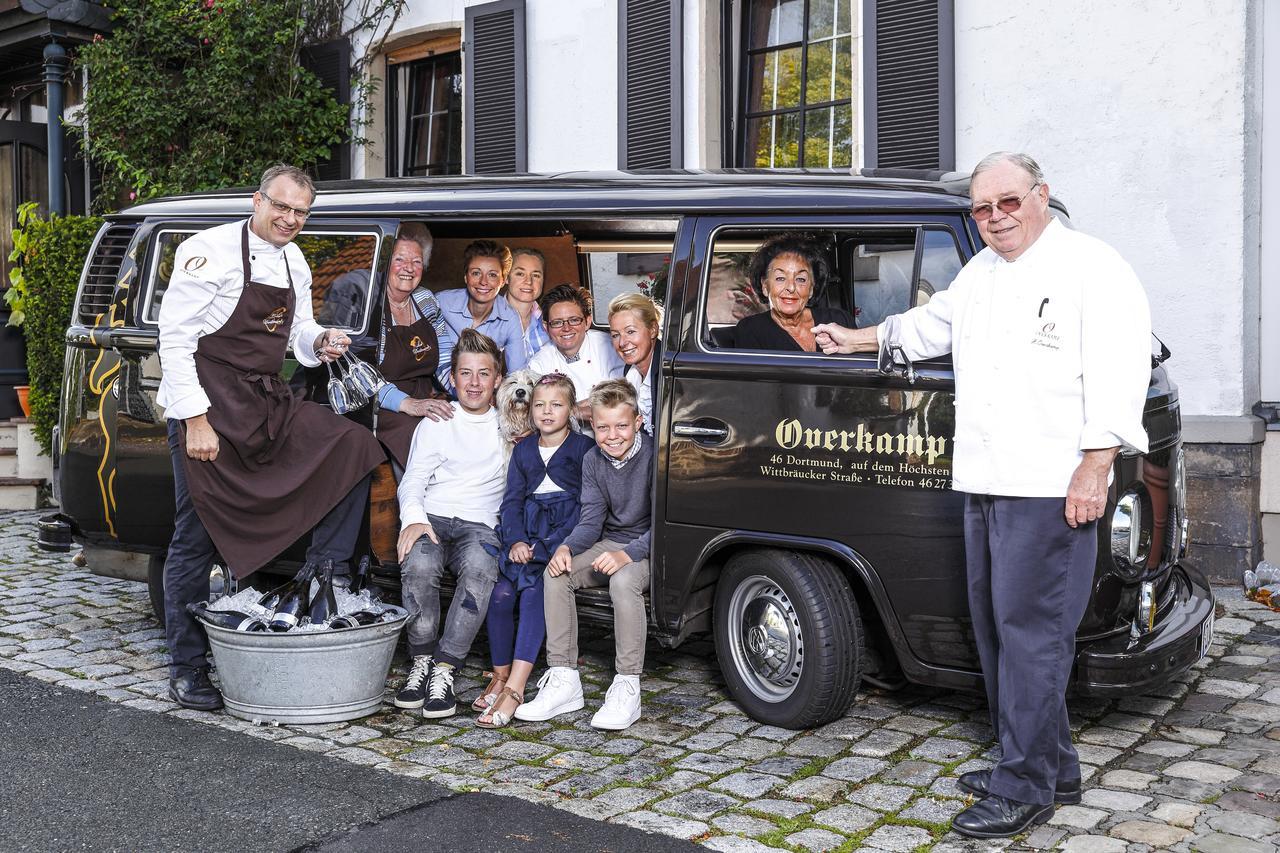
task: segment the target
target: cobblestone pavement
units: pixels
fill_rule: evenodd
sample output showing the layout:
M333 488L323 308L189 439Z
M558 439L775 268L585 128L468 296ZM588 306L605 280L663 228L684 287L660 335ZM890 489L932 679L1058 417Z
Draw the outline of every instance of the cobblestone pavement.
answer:
M0 513L0 667L138 708L182 717L407 776L427 777L460 790L482 789L547 804L578 814L696 840L716 851L1063 849L1069 851L1275 851L1280 844L1280 616L1224 588L1210 655L1180 680L1143 695L1109 701L1075 699L1070 709L1086 779L1083 804L1058 808L1051 822L1011 842L972 842L948 831L949 819L967 803L953 786L957 774L989 765L992 747L984 702L970 695L912 686L894 693L865 688L846 717L814 731L796 732L756 724L726 698L709 643L693 643L673 652L651 649L643 684L644 717L626 732L604 736L587 723L610 679L611 645L603 635L584 643L587 709L554 724L521 724L498 732L477 729L470 711L437 723L392 708L346 725L257 726L225 715L186 711L168 701L165 641L140 583L99 578L75 567L67 555L45 554L34 548L34 512ZM484 660L474 655L457 681L464 701L478 693ZM387 699L406 673L398 660Z

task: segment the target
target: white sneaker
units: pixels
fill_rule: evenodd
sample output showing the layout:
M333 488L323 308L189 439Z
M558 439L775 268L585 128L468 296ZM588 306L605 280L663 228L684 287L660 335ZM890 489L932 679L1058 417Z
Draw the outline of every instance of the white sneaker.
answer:
M520 705L515 711L514 718L522 721L541 722L562 714L582 709L585 705L580 677L576 669L568 667L550 667L537 683L538 691L535 697L530 701Z
M590 725L594 728L608 730L622 730L627 728L641 717L641 701L638 675L616 675L606 695L603 705L592 718Z

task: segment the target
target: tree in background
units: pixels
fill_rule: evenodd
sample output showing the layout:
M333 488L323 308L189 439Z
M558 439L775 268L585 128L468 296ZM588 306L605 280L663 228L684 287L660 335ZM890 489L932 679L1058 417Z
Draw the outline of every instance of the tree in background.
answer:
M351 136L347 110L299 60L304 46L364 26L391 25L405 0L375 0L361 3L355 19L343 19L342 5L331 0L117 0L113 33L81 48L76 63L89 73L81 126L77 128L86 152L103 177L95 207L103 210L156 196L255 184L264 168L279 161L307 167L327 158L332 146L344 141L365 142ZM357 85L356 99L368 99L373 92L367 85Z

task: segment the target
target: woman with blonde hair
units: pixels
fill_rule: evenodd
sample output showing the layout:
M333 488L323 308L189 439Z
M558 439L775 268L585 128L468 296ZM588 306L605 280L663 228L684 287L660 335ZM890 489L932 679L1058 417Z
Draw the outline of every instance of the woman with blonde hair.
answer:
M635 388L645 431L654 436L654 419L656 415L658 388L657 368L661 358L661 345L659 334L661 317L658 306L646 295L636 292L621 294L610 301L608 312L611 339L615 349L625 364L624 377Z

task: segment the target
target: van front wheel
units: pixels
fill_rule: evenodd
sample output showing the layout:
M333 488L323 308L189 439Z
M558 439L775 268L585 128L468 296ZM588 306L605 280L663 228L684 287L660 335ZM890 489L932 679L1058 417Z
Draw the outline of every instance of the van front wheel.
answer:
M811 554L775 549L761 549L742 552L729 560L717 583L714 612L716 651L730 694L754 720L790 729L812 728L840 717L853 701L859 685L864 655L864 636L859 612L849 581L830 561Z

